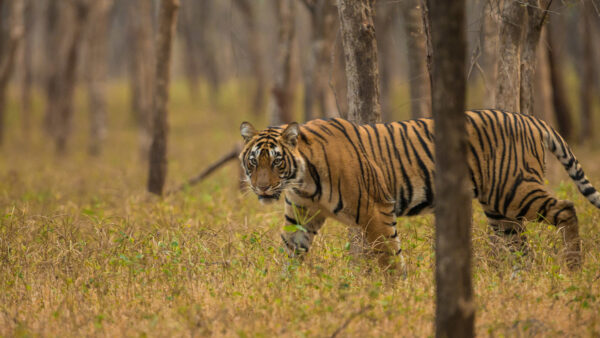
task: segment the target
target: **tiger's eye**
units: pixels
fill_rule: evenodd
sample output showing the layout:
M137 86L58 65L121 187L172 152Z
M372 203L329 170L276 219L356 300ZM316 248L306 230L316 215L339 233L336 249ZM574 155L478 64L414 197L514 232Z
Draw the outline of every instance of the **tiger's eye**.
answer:
M255 158L254 157L250 157L252 158L249 158L249 163L254 166L258 165L257 164L257 162Z
M280 158L275 158L273 161L273 166L277 166L281 164L281 162L282 162Z

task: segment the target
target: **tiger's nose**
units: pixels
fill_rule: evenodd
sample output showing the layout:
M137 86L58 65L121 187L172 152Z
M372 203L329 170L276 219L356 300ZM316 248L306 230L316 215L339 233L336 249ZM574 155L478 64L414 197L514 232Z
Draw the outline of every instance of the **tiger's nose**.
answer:
M259 192L264 193L268 191L269 187L269 185L257 185L257 190L258 188Z

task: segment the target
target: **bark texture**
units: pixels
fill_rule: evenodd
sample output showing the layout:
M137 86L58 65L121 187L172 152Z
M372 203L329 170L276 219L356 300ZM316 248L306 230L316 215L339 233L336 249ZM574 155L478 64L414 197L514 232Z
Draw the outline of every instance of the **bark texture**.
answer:
M366 123L373 123L381 121L381 109L379 99L379 77L377 53L377 45L373 20L373 0L338 0L338 9L341 27L341 34L344 53L347 82L348 112L348 118L361 124Z
M426 62L426 39L423 27L423 22L421 16L421 0L408 0L403 2L403 8L404 28L406 36L406 46L408 58L408 68L411 115L412 118L419 118L431 115L431 93L429 77Z
M88 150L89 154L93 156L98 156L101 152L102 143L106 137L107 119L106 94L108 63L108 41L109 13L113 3L113 0L97 0L94 4L90 16L91 21L88 42L88 90L90 117L90 138Z
M155 52L153 38L153 22L152 24L153 13L151 2L146 0L135 0L129 7L128 18L129 16L131 46L130 57L130 66L131 108L134 120L139 128L139 150L142 158L146 159L149 151L152 138L152 118L154 90L155 69L156 65L154 61Z
M255 116L259 116L263 111L265 105L266 87L267 86L263 62L263 44L259 30L257 18L256 1L250 0L235 0L234 2L243 16L245 25L248 32L248 48L250 61L252 68L252 73L254 80L255 89L252 104L252 111Z
M551 0L527 0L527 22L523 39L522 51L520 61L520 79L519 112L523 114L533 115L537 117L542 117L534 111L534 83L537 59L536 58L536 51L539 45L541 32Z
M7 32L0 31L0 146L3 144L5 136L5 106L7 86L13 72L16 54L23 37L24 27L23 19L24 7L24 0L12 0L9 4L9 18L10 24ZM2 10L0 5L0 15Z
M515 112L519 111L520 95L520 67L521 37L523 29L523 22L525 18L526 9L519 1L507 0L504 4L502 11L499 38L499 49L500 53L497 65L497 85L495 95L496 103L496 107L505 110Z
M582 58L579 66L580 90L579 94L580 106L580 117L581 129L577 142L582 143L592 138L592 128L594 125L592 110L593 95L595 86L594 75L597 71L593 53L593 36L595 31L592 25L594 18L594 9L590 1L585 1L581 6L580 36L581 54Z
M311 24L311 48L305 77L304 118L307 121L319 117L334 117L339 115L336 105L334 96L329 84L329 79L332 72L331 65L331 55L335 40L338 27L337 10L335 6L335 0L302 0L310 14Z
M482 56L483 60L482 65L482 76L484 81L485 91L486 94L483 101L485 107L495 107L495 91L497 79L498 46L499 40L499 27L500 15L498 5L499 3L492 1L486 1L483 8L483 20L484 20L481 31L482 49Z
M271 114L270 120L272 125L277 125L292 122L293 118L292 109L293 98L292 63L292 51L294 43L295 29L294 30L295 6L295 0L275 0L279 30L278 35L278 52L277 65L275 75L275 83L272 89Z
M556 29L553 25L548 25L548 48L547 50L551 84L552 88L552 100L557 124L557 128L560 134L568 141L572 138L573 129L571 119L572 114L569 107L564 86L564 76L561 69L561 65L563 64Z
M65 63L58 83L59 95L52 98L50 104L55 105L55 122L53 126L56 150L59 155L64 155L67 151L67 143L71 135L72 129L73 105L76 78L77 66L80 55L80 46L83 38L84 26L87 21L90 9L90 3L86 0L77 0L72 3L74 14L70 27L71 37L66 47L66 56L64 60Z
M163 194L164 186L167 173L167 139L168 127L167 122L169 93L168 93L170 77L170 62L171 58L172 42L174 36L179 0L161 0L161 4L159 18L159 28L156 47L156 76L154 97L153 126L153 138L150 150L148 188L149 192L159 195Z
M466 85L465 64L466 39L465 22L465 1L427 0L429 12L429 26L431 30L432 62L431 67L433 116L435 123L436 174L435 179L436 203L435 211L436 227L435 243L436 253L436 311L435 328L437 337L474 337L474 308L471 280L471 183L469 179L467 163L467 143L466 118L464 114Z

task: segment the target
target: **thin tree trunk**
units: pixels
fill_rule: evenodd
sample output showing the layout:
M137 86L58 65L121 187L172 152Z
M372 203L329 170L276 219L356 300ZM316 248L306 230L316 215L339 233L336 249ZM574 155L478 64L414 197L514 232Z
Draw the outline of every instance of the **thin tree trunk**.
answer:
M4 134L6 129L5 122L5 116L6 94L8 83L12 75L14 67L16 53L22 40L24 29L23 20L24 4L23 0L13 0L10 4L10 25L6 33L0 31L1 46L0 53L0 146L3 144L5 136Z
M552 86L552 95L554 110L556 117L558 131L565 139L570 140L572 135L572 125L571 118L572 114L569 107L564 86L564 77L560 66L564 64L561 59L560 50L557 45L555 27L552 25L548 25L548 44L549 48L547 49L551 82Z
M20 98L21 120L21 127L24 139L27 140L30 138L31 130L31 90L33 79L32 69L33 40L34 10L34 3L32 0L28 0L25 5L25 9L23 14L24 28L23 42L21 45L21 58L22 62L21 67L22 71L20 85Z
M108 62L108 39L109 13L112 6L112 0L98 0L94 3L91 15L91 21L88 42L89 60L88 88L90 119L90 141L88 151L91 156L100 156L102 144L106 136L106 121L107 117L106 106L106 93Z
M57 119L57 106L56 101L60 96L60 75L63 71L61 62L62 58L61 48L64 32L64 26L65 8L66 4L58 1L47 1L47 6L45 11L44 48L45 94L46 104L44 118L44 129L48 135L54 137L56 132L54 127Z
M181 12L180 21L180 27L184 43L185 50L182 54L183 62L185 69L185 77L187 79L190 97L194 102L198 96L199 80L199 69L197 61L200 57L195 38L195 34L203 34L196 25L198 18L194 17L196 10L195 6L197 6L202 3L194 0L183 0L182 7L188 9Z
M378 63L377 54L377 45L373 20L373 0L338 0L338 8L340 20L342 41L346 63L347 91L349 109L347 118L360 124L380 122L381 116Z
M594 124L592 117L592 106L594 86L594 75L596 72L593 51L593 42L592 37L593 31L592 22L594 14L594 10L588 0L581 5L582 10L580 15L581 19L580 23L581 31L579 35L581 38L580 43L582 50L582 58L579 63L580 75L580 111L581 131L579 134L578 142L583 143L588 140L593 136L592 131Z
M235 3L243 16L247 31L249 40L248 45L250 61L252 67L253 77L255 81L255 90L252 103L252 112L258 117L263 110L265 105L266 83L263 62L263 49L261 36L258 28L256 10L256 1L252 0L235 0Z
M379 77L377 53L377 44L373 19L373 2L369 0L338 0L338 9L343 49L345 61L348 109L347 118L351 121L361 124L381 122L381 110L379 92ZM366 243L362 229L350 227L349 232L350 252L356 256L364 251Z
M167 170L167 136L168 128L167 123L169 92L168 94L170 75L169 70L170 66L172 43L176 25L177 11L179 7L179 0L161 0L161 4L159 22L159 28L156 47L156 76L154 96L153 129L153 137L150 152L148 187L149 192L159 195L162 195L166 178Z
M520 51L523 21L525 17L526 10L519 1L506 0L502 11L500 28L499 43L499 47L500 55L497 64L497 85L495 95L496 103L496 107L505 110L515 112L519 111L520 94Z
M154 14L150 1L144 0L137 0L129 7L130 29L132 43L131 44L132 48L129 54L131 58L130 65L131 105L132 113L139 130L139 150L142 158L146 159L148 155L152 138L152 118L155 76L155 54L153 38L153 27L152 18Z
M375 27L377 34L378 57L380 73L380 92L381 114L382 122L391 122L393 114L391 100L392 92L391 94L394 67L397 62L393 56L392 28L395 24L398 12L397 6L391 2L383 2L379 1L377 5L374 19Z
M90 5L84 0L79 0L71 4L74 6L75 15L71 26L72 36L67 48L64 71L59 82L59 92L60 96L54 99L57 106L56 115L57 120L54 126L55 132L55 142L56 150L59 155L64 155L67 150L67 143L71 133L73 108L74 90L75 90L77 65L80 52L80 46L83 34L83 26L87 19L89 13Z
M420 0L408 0L403 2L403 6L402 10L404 18L404 28L406 36L406 46L408 57L408 68L411 114L411 118L419 118L431 115L431 94L429 77L426 63L425 38L421 16Z
M482 56L483 60L482 65L483 74L482 75L484 81L485 91L485 96L483 100L484 107L494 107L496 103L495 96L495 91L497 79L497 71L499 36L499 27L500 15L499 2L491 1L485 1L483 11L483 18L484 22L482 28L481 34L482 46Z
M277 70L275 74L275 83L272 89L272 93L271 116L270 120L273 125L277 125L292 122L293 118L292 110L293 92L292 69L292 52L294 41L295 32L294 28L295 4L295 0L275 0L275 4L277 13L277 20L279 28Z
M535 75L535 99L534 103L536 115L548 122L555 116L552 101L552 92L551 81L549 71L548 56L546 43L547 39L547 28L542 29L541 38L540 38L543 43L539 46L536 52L537 56L537 69Z
M329 78L332 71L331 58L332 49L334 46L336 34L338 27L337 11L334 0L318 0L314 1L303 1L309 11L311 19L311 49L306 71L307 75L305 79L304 116L305 120L309 120L317 117L334 117L339 115L336 105L334 96L329 84Z
M520 113L540 117L542 115L534 113L534 83L536 67L536 51L539 45L541 32L551 0L527 0L527 24L525 27L525 32L520 61L520 96L519 94Z
M436 260L436 311L435 328L437 337L473 337L475 309L471 280L471 195L467 161L467 140L466 119L464 112L466 91L465 58L466 48L465 1L428 0L429 18L432 53L431 76L433 117L435 122L435 144L436 174L435 178L436 204L435 210L436 230L435 240Z

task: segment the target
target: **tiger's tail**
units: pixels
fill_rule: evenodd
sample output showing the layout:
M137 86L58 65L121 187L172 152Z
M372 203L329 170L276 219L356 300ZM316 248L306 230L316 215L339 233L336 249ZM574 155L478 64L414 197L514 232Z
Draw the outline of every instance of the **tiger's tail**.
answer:
M580 193L588 199L592 204L598 208L600 208L600 193L595 189L586 176L579 162L573 154L571 149L563 138L551 127L547 125L548 131L546 138L546 143L549 150L554 154L564 167L570 177L575 183Z

